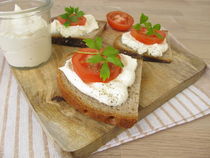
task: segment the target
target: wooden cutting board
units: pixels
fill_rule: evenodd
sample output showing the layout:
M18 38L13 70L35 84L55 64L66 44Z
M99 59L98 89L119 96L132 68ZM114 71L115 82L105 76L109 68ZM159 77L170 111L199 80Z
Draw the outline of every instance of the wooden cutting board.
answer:
M86 157L110 140L123 131L123 129L95 121L83 115L76 111L63 101L56 100L52 100L53 97L60 95L56 84L56 73L59 63L65 55L67 53L75 49L75 48L53 45L52 49L53 53L49 61L45 64L33 69L18 69L12 68L14 74L21 86L33 110L45 131L61 148L64 152L65 155L71 155L74 157ZM173 53L173 63L168 64L149 62L144 62L143 67L141 89L139 119L150 113L176 94L196 81L201 76L204 71L206 66L204 62L190 53L183 45L176 40L170 33L168 36L168 40L171 46L171 50ZM106 31L102 35L106 44L111 44L113 40L119 33L107 27Z

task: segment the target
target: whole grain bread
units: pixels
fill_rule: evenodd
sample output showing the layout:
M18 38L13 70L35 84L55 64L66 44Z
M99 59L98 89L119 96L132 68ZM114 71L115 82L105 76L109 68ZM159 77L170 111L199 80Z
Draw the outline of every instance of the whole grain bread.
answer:
M58 70L57 77L57 82L62 96L70 106L74 107L76 109L80 112L98 121L100 121L113 125L125 128L129 128L131 127L137 122L138 118L138 111L139 103L140 89L141 81L142 65L143 61L142 60L138 60L138 66L136 70L136 78L134 84L130 87L128 89L129 98L121 105L113 107L112 106L108 106L85 94L81 92L73 85L68 81L66 77L63 73L62 71Z
M120 50L120 53L128 55L134 58L137 58L138 59L143 57L144 62L145 61L160 62L164 63L168 63L172 62L172 50L171 52L170 48L162 55L164 56L159 57L155 57L148 54L149 53L144 53L143 55L138 53L131 48L128 47L121 42L121 35L119 36L115 39L114 44L113 44L115 48Z
M83 43L83 39L90 38L92 39L98 36L100 36L100 35L104 30L106 26L106 22L104 21L97 21L99 26L99 28L86 35L78 37L70 37L66 38L64 37L60 34L52 34L52 43L55 44L69 46L76 47L80 47L82 48L87 47L85 43L84 41ZM51 19L53 20L56 18Z

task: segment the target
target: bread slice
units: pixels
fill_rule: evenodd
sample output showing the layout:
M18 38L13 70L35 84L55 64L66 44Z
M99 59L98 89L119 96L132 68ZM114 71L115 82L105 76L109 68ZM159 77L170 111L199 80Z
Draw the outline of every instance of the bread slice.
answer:
M143 57L143 60L148 61L157 62L168 63L172 62L172 50L171 52L170 47L164 54L163 52L163 56L159 57L155 57L148 54L149 53L145 53L142 55L143 54L139 54L131 48L128 47L121 42L121 36L123 35L118 36L115 40L113 44L115 48L120 50L120 53L128 55L134 58L137 58L138 59Z
M127 100L122 105L114 107L108 106L85 94L81 92L73 85L68 81L66 77L62 71L58 70L57 77L57 82L62 96L66 101L69 104L80 112L98 121L100 121L113 125L125 128L129 128L135 124L137 122L138 118L138 110L139 102L140 90L141 80L142 64L142 60L138 60L138 66L136 70L136 78L134 83L132 86L128 88L128 92L129 96Z
M84 36L76 37L70 37L66 38L64 37L60 34L53 34L52 37L52 43L55 44L67 46L77 47L81 47L82 48L87 47L85 43L84 41L83 43L83 39L90 38L94 38L98 36L102 33L106 26L106 22L104 21L97 21L99 26L99 28L95 30ZM54 17L51 21L55 19Z

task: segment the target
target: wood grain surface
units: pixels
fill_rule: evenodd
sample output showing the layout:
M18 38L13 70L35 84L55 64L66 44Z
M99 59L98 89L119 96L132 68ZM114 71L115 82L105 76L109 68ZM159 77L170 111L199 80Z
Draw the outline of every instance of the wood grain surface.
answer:
M201 57L206 63L210 64L210 0L163 0L159 1L153 0L134 0L130 1L124 0L114 0L116 1L108 0L90 0L92 1L84 0L56 0L51 13L55 16L62 12L63 7L69 5L79 6L86 11L94 14L99 19L104 19L104 14L112 10L125 10L133 15L137 19L140 12L143 12L149 15L153 22L160 23L172 33L197 56ZM207 117L194 121L185 125L179 126L156 134L143 139L140 139L100 153L95 154L90 158L135 158L140 157L149 158L153 157L158 158L174 158L178 157L183 158L210 158L210 116Z
M53 55L47 63L34 69L21 69L23 70L12 68L15 76L19 82L32 106L32 108L37 116L46 132L53 138L64 151L67 151L72 153L74 157L87 157L92 152L113 138L123 130L119 128L110 125L95 121L81 114L68 105L64 102L53 98L61 95L57 87L56 80L56 76L58 68L65 58L74 48L56 45L53 45ZM173 62L169 64L149 62L144 62L143 67L140 98L139 103L140 114L138 118L142 118L154 110L176 94L196 81L204 71L205 65L203 61L191 54L173 37L169 33L167 42L171 44L169 51L171 51L173 55ZM108 27L101 35L106 45L112 45L113 41L120 33ZM142 61L140 65L142 69Z
M66 52L71 52L74 48L59 46L53 46L53 55L47 64L41 66L35 69L21 70L13 69L14 74L20 83L28 98L35 112L42 123L44 129L61 146L63 150L72 152L75 157L85 157L123 130L106 124L95 121L78 113L74 109L69 107L65 102L57 102L52 100L53 97L60 95L56 85L56 71ZM200 77L204 70L205 64L198 58L192 55L186 50L182 46L179 42L169 35L169 42L171 45L171 50L173 54L173 62L170 64L155 63L145 62L143 70L142 87L140 99L140 118L141 118L149 113L186 87L191 84ZM108 27L102 36L106 44L112 44L114 38L119 34Z

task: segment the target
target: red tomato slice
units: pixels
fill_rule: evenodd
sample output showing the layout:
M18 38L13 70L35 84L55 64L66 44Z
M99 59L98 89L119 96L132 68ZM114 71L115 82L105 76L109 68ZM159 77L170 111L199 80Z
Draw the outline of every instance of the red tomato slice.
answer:
M103 63L94 64L86 62L88 58L92 56L91 54L84 54L75 52L72 58L73 69L82 80L87 83L94 82L102 82L106 83L114 79L120 74L122 69L119 67L111 63L108 64L110 69L110 77L104 81L100 78L100 71L102 64ZM77 51L88 52L90 52L95 53L93 52L98 52L98 50L89 48L82 48Z
M166 33L165 32L161 30L157 30L156 32L160 34L163 38L159 38L155 35L146 35L147 30L148 29L144 28L139 29L141 30L131 29L131 32L130 32L133 37L137 40L145 44L151 45L152 44L158 43L159 44L163 42L166 36Z
M112 28L117 30L120 31L126 31L130 29L134 22L134 20L132 16L127 13L120 11L112 11L114 12L110 12L106 15L107 19L107 20L109 24Z
M83 15L82 17L80 17L79 16L78 21L74 22L71 22L69 26L74 26L78 25L81 26L85 25L86 21L86 19ZM63 24L68 20L61 18L63 17L58 16L57 19L61 24Z

